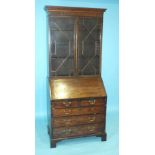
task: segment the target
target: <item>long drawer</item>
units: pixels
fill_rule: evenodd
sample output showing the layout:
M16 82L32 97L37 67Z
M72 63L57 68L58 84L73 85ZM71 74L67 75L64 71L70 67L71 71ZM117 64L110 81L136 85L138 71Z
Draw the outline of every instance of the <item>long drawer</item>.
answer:
M90 99L83 99L79 100L81 99L73 100L67 100L53 101L52 104L54 108L63 108L74 107L78 107L93 106L99 106L104 104L105 102L104 98L92 98Z
M54 129L56 127L63 127L68 126L66 127L71 126L84 124L95 123L100 123L102 122L103 124L104 119L104 115L102 114L98 114L94 115L94 114L92 115L84 115L78 116L62 117L54 118L53 121L53 125Z
M53 107L52 106L52 111L53 117L69 116L78 115L93 114L104 113L105 109L105 107L103 106L97 106L95 107L91 107L75 108L70 108L60 109L56 109Z
M70 137L79 136L86 135L95 134L99 134L103 132L104 132L104 125L103 123L101 124L96 124L84 125L80 126L68 127L57 128L53 128L53 138L63 138Z

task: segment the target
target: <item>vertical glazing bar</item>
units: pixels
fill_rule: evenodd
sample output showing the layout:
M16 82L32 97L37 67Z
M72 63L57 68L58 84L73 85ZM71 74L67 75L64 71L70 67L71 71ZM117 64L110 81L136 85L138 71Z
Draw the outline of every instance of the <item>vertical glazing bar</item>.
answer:
M74 57L73 56L74 60L74 76L76 73L76 19L75 17L74 25L74 29L73 33L74 37L73 35L74 41L74 47L73 45L74 51L74 55L73 53Z
M75 54L74 52L75 58L75 76L78 76L78 27L79 17L77 17L75 21L75 31L74 35L76 36L74 36L75 42L75 51L74 49Z
M99 17L99 21L100 33L100 49L99 62L99 74L101 77L102 71L102 41L103 27L103 15Z
M52 53L51 48L51 36L50 23L50 15L48 12L47 16L46 20L47 19L46 21L48 26L47 36L48 44L48 73L47 73L49 78L50 77L52 76L51 71L52 70L51 63L51 55L52 57L51 51Z

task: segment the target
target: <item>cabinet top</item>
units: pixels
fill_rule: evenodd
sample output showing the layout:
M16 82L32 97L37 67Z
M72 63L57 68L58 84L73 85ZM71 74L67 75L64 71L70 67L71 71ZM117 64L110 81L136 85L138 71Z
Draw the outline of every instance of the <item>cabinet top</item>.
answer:
M65 14L77 15L81 15L83 14L93 16L91 15L99 16L103 14L104 11L105 13L106 9L102 8L87 8L75 7L71 7L55 6L45 6L45 10L49 13L58 13L62 12L61 13L63 12Z
M82 98L99 97L104 97L106 96L106 92L101 78L97 76L93 77L81 77L67 78L51 79L49 80L50 84L50 94L51 100L66 99L75 99Z

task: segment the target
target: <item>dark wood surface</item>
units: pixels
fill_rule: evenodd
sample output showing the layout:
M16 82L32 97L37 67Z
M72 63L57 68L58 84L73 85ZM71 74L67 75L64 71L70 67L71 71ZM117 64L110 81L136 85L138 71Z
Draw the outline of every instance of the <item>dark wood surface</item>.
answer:
M102 31L103 13L104 9L73 8L67 7L46 7L49 14L48 20L49 36L49 73L50 77L56 76L74 76L81 75L79 76L86 75L101 75L101 69L102 37ZM74 16L72 15L74 12Z
M104 128L104 127L103 123L99 124L94 124L80 125L77 127L78 126L71 127L65 128L67 127L58 128L54 128L53 131L53 138L62 138L66 137L65 138L74 136L87 135L91 134L96 133L98 134L103 132Z
M50 80L51 98L52 100L65 99L85 98L100 97L104 97L106 96L106 92L101 79L100 77L79 77L75 78L66 78L52 79Z
M68 7L52 6L46 6L45 9L49 14L52 13L56 16L57 15L65 15L80 16L102 16L103 12L104 12L107 10L103 8L88 8L72 7Z
M88 99L77 99L67 100L53 101L52 104L54 108L63 108L78 107L93 106L100 106L104 104L105 104L105 99L103 98L92 98Z
M53 124L54 128L62 127L77 126L84 124L100 123L103 123L104 115L102 114L92 114L88 115L83 115L77 116L63 117L53 118Z
M95 8L88 8L66 7L50 6L46 6L45 9L48 13L49 51L49 68L48 72L49 78L49 90L50 100L47 107L48 109L48 133L50 137L50 147L55 148L57 142L65 139L89 136L93 136L95 135L101 137L102 142L106 140L106 114L107 96L103 82L101 78L102 48L102 34L103 14L107 9Z
M56 143L60 140L77 137L95 135L101 136L102 141L106 140L105 123L106 115L106 97L102 98L84 99L77 100L77 99L72 100L68 100L54 101L54 103L52 103L52 121L51 123L53 128L52 131L52 136L53 138L51 142L51 147L56 147Z
M96 107L86 107L80 108L82 107L78 108L70 108L60 109L58 110L54 108L52 108L52 112L54 117L67 116L80 115L89 114L93 114L104 113L104 108L99 106L94 106Z
M94 12L98 12L102 13L104 13L102 12L107 10L104 8L93 8L79 7L68 7L64 6L66 7L62 6L45 6L45 10L49 12L55 11L60 12L64 11L71 12L82 12L86 11L91 13Z

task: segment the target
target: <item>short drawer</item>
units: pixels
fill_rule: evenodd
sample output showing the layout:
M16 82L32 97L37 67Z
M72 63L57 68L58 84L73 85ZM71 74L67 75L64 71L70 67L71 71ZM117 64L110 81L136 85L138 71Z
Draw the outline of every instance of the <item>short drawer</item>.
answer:
M104 119L104 115L102 114L98 114L94 115L94 114L92 115L86 115L76 116L64 117L54 118L53 121L53 126L54 128L57 127L71 126L78 125L86 124L95 123L100 123L102 122L103 124Z
M103 98L92 98L90 99L84 99L70 100L66 100L56 101L52 102L53 107L57 108L61 108L74 107L78 107L93 106L99 106L104 104L105 103L105 99Z
M54 128L53 129L53 138L63 138L70 137L79 136L88 135L95 134L99 134L104 132L104 125L102 124L91 124L89 125L85 125L70 127Z
M53 107L52 110L53 117L69 116L78 115L93 114L104 113L105 109L105 107L103 106L97 106L95 107L90 107L70 108L61 109L57 109Z

